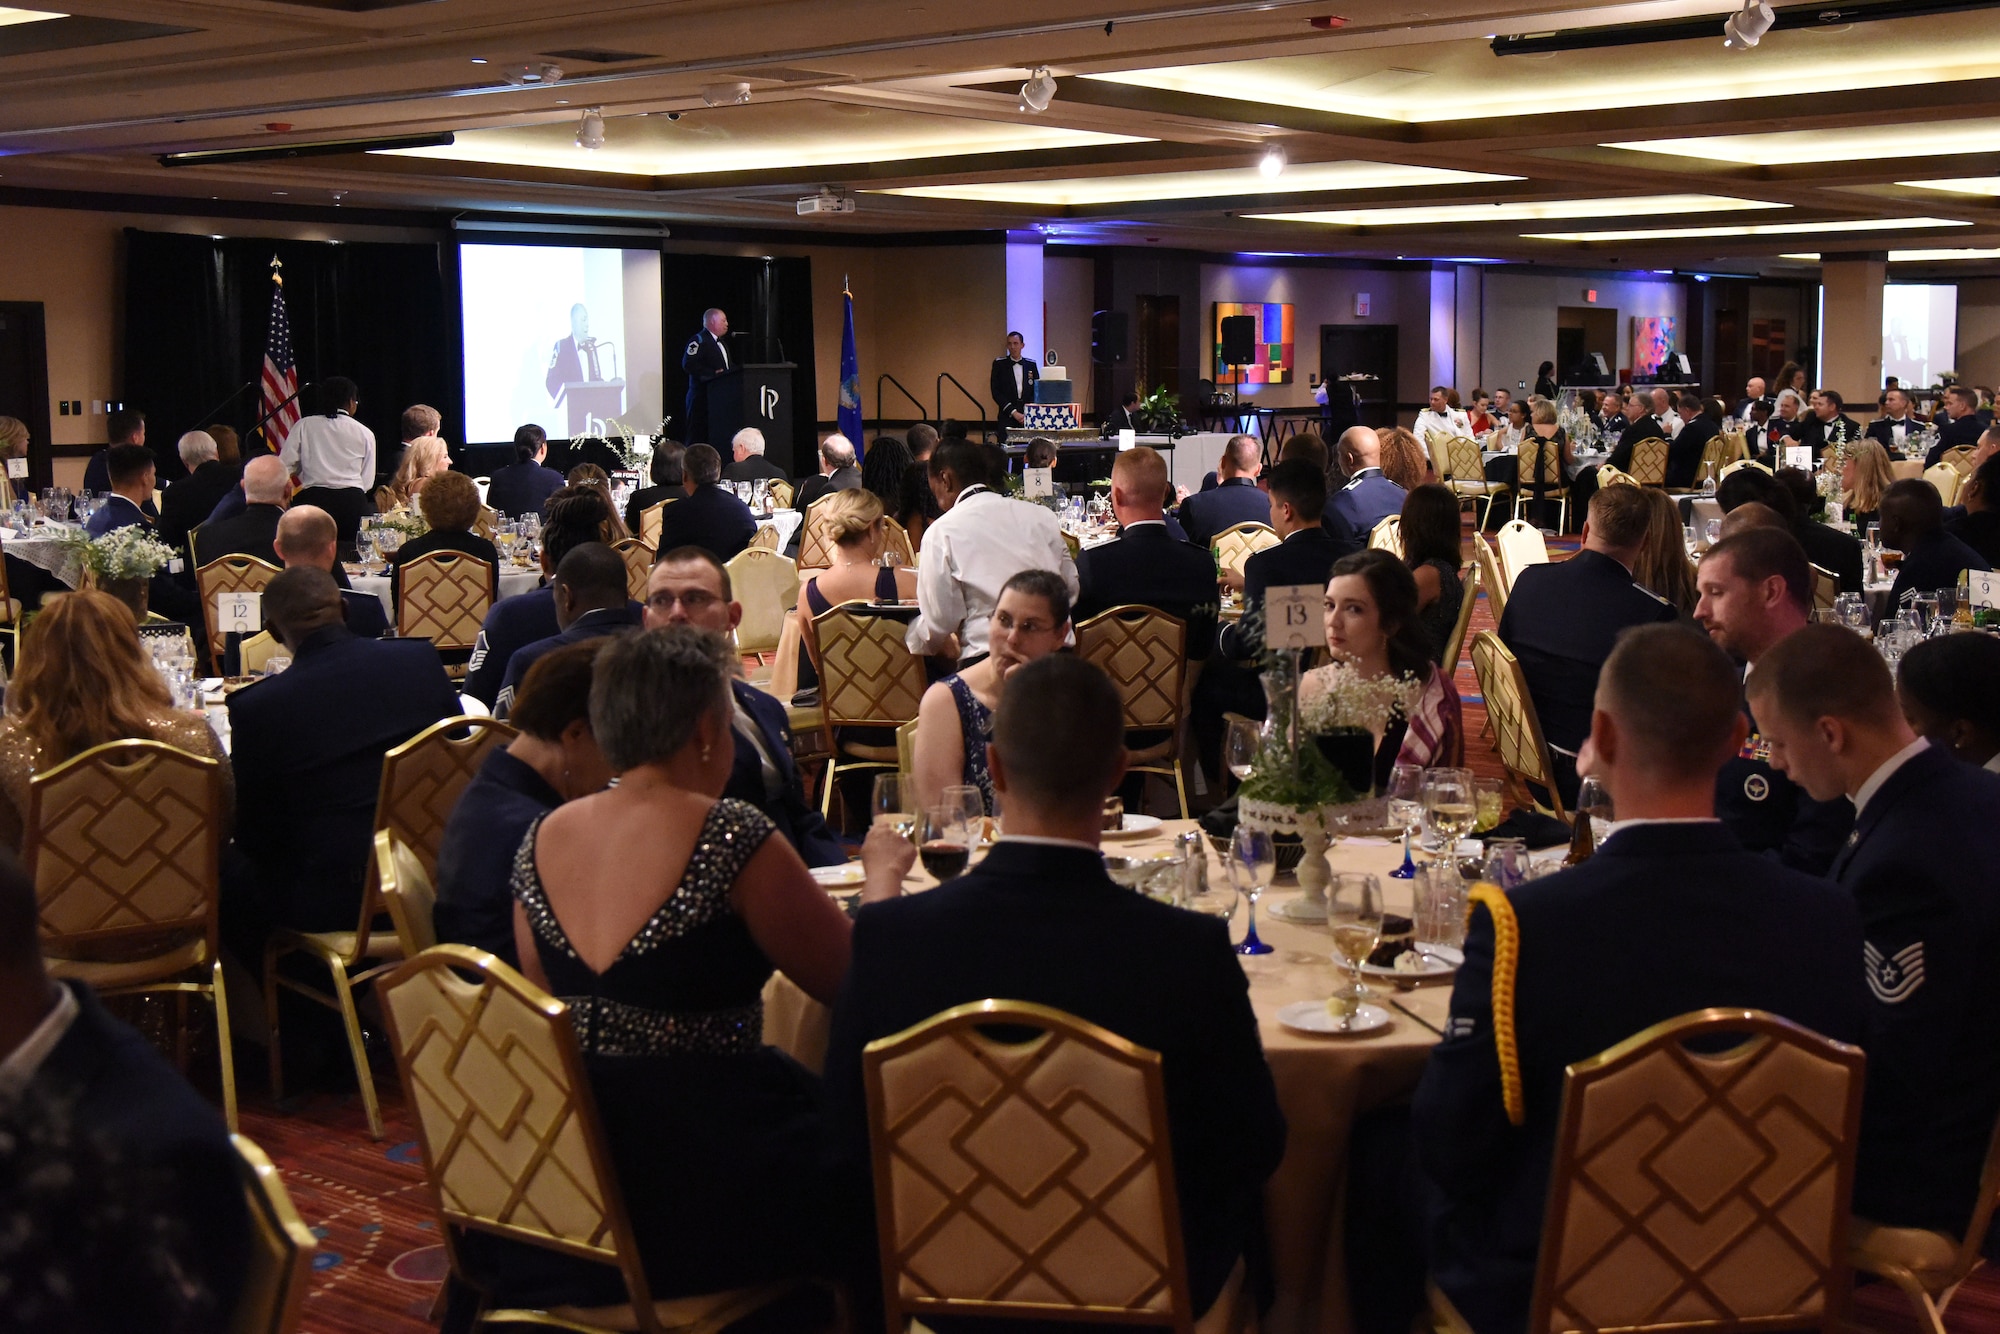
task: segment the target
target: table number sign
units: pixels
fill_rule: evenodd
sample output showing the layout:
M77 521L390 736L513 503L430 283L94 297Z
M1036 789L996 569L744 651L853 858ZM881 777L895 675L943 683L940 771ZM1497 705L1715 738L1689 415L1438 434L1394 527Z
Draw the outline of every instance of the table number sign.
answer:
M6 474L11 479L25 479L28 475L28 460L24 457L7 458L6 465Z
M2000 574L1968 570L1968 605L1974 609L2000 607Z
M261 593L254 591L224 592L215 594L216 623L219 630L225 633L253 634L261 630Z
M1053 468L1034 468L1030 467L1023 470L1024 487L1023 492L1024 498L1031 500L1053 497Z
M1784 467L1810 472L1813 468L1812 452L1810 446L1793 446L1789 445L1784 448Z
M1117 447L1120 452L1128 451L1136 446L1136 430L1128 428L1118 430L1117 437Z
M1271 650L1301 650L1324 645L1323 620L1321 615L1324 593L1321 585L1287 585L1270 587L1265 590L1264 604L1266 644Z

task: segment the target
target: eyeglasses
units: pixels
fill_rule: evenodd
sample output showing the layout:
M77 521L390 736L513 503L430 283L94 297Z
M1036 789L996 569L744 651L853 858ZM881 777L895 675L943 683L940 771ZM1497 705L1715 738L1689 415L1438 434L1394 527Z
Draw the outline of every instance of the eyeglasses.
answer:
M721 598L707 591L696 589L677 594L669 590L664 590L648 595L647 608L664 613L671 612L677 603L691 614L700 612L719 603Z

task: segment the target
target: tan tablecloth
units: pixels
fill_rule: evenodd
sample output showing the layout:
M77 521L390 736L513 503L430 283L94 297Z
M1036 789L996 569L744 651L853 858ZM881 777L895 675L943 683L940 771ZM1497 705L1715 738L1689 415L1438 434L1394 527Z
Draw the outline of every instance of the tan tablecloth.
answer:
M1268 910L1299 893L1287 877L1259 900L1259 934L1275 952L1244 960L1266 1055L1288 1125L1286 1157L1267 1187L1266 1206L1277 1289L1276 1305L1264 1327L1275 1334L1344 1334L1351 1328L1341 1238L1346 1151L1351 1127L1358 1114L1405 1096L1413 1089L1438 1033L1387 1003L1389 996L1440 1030L1448 1012L1449 984L1378 997L1395 1020L1388 1028L1360 1038L1326 1038L1296 1033L1279 1025L1275 1014L1289 1003L1328 996L1338 983L1325 931L1278 921ZM829 1022L827 1011L779 974L765 990L765 1039L816 1070L824 1061ZM1347 843L1329 852L1333 869L1381 873L1386 911L1408 915L1411 906L1408 882L1385 878L1400 860L1400 850L1387 843ZM1160 835L1114 845L1125 856L1165 855L1173 832L1192 827L1191 822L1167 821ZM1240 904L1231 931L1239 941L1245 929L1246 908ZM911 891L935 884L918 869L906 884ZM1220 862L1210 847L1210 875L1221 876Z

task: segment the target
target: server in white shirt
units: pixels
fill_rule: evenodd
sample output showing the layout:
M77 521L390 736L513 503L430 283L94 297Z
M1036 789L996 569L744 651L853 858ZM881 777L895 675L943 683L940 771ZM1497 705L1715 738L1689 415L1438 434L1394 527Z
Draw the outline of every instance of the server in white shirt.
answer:
M1450 437L1470 437L1472 433L1469 417L1464 411L1450 406L1448 388L1437 385L1430 390L1428 407L1417 415L1415 430L1420 440L1427 440L1431 434L1441 434Z
M983 448L960 437L940 443L930 461L929 482L944 514L926 529L918 585L919 615L910 627L905 640L913 653L942 653L957 634L961 667L987 655L988 623L1005 581L1023 570L1042 569L1059 573L1074 599L1078 588L1078 574L1054 514L1039 505L1012 499L988 488Z
M358 403L357 385L349 378L334 376L323 379L318 390L323 415L302 417L287 435L279 456L301 488L353 489L365 492L374 484L376 444L372 431L353 416Z

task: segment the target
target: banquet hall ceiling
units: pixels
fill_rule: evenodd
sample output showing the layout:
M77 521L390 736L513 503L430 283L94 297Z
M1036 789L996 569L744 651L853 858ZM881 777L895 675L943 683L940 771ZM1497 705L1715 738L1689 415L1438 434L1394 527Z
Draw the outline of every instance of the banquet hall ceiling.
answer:
M1040 228L1057 243L1147 244L1240 252L1775 272L1811 266L1797 255L1882 255L1971 250L1974 260L1925 260L1939 272L2000 270L2000 7L1771 31L1754 51L1725 51L1721 28L1735 0L1315 0L1311 1L1015 0L1004 7L951 0L581 0L560 6L523 0L89 0L88 11L48 18L0 7L0 193L57 190L374 210L411 208L502 217L654 219L671 227L794 229L805 235ZM1491 38L1631 25L1695 17L1705 36L1500 56ZM168 167L161 155L431 136L450 145ZM1047 112L1021 110L1020 83L1045 64L1058 83ZM798 216L796 200L826 188L854 199L854 213ZM579 114L602 107L606 145L593 153L575 145ZM520 88L506 74L558 64L561 81ZM1289 163L1274 179L1257 168L1273 145Z

